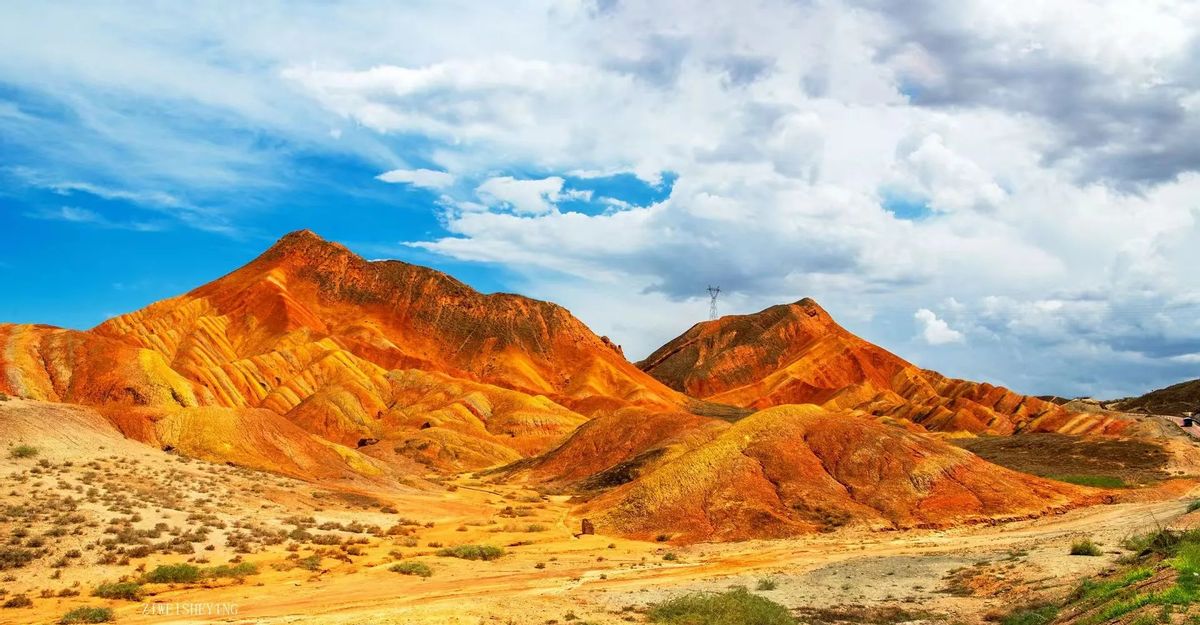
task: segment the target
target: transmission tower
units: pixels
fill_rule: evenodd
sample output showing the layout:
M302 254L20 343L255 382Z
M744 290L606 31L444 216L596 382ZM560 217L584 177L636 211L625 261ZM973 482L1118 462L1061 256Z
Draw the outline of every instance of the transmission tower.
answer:
M710 320L714 320L718 319L718 310L717 301L721 290L719 286L716 287L708 286L707 291L710 297Z

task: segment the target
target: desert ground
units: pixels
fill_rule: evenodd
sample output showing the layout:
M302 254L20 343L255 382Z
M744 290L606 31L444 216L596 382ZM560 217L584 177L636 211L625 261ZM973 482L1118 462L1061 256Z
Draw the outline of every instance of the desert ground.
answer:
M787 607L804 622L979 622L1014 605L1067 595L1081 578L1113 567L1123 539L1135 533L1192 522L1186 507L1199 492L1195 479L1177 476L1114 492L1110 503L1039 518L947 529L876 533L852 528L788 540L677 544L668 536L646 542L601 535L582 535L568 499L465 474L369 493L327 489L294 479L189 458L128 441L77 407L11 399L0 406L7 447L0 462L0 535L4 538L0 601L22 605L0 609L0 623L52 623L80 606L108 606L119 623L612 623L643 622L646 606L681 594L744 586ZM199 577L173 582L146 582L159 567L183 563L198 567ZM488 545L503 550L495 559L465 560L442 551L464 545ZM1070 545L1081 538L1093 540L1103 551L1096 557L1069 556ZM132 592L110 584L107 594L126 598L94 596L102 584L141 580ZM38 434L35 424L52 418L61 427ZM35 452L19 458L18 447L34 447ZM407 562L409 575L392 568Z

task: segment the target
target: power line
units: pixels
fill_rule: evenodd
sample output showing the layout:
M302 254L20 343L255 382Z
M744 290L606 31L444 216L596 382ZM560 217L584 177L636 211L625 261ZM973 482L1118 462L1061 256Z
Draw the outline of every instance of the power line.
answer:
M719 318L717 301L721 290L719 286L715 287L710 285L707 289L707 291L710 297L710 309L709 316L710 320L715 320Z

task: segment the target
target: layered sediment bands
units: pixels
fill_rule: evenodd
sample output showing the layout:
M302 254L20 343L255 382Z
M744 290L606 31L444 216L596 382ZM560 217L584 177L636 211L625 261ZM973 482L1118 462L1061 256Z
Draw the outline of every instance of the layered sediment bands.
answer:
M506 462L539 453L560 442L586 418L633 406L653 411L678 411L690 401L627 362L616 344L593 333L561 306L512 294L483 295L441 272L396 261L369 262L304 230L287 235L258 258L238 270L185 294L106 321L87 333L40 326L0 326L0 390L20 397L106 406L117 404L154 407L174 415L176 408L208 407L240 410L238 419L265 420L267 411L283 418L300 431L352 449L365 439L389 443L370 452L376 456L419 460L426 469L463 470ZM151 429L124 421L124 428L147 438ZM203 429L201 419L187 422ZM234 413L211 413L225 419Z
M909 420L936 431L1007 434L1017 431L1057 431L1069 433L1120 433L1129 421L1104 415L1078 415L1049 402L1011 392L1003 387L954 379L918 367L846 331L810 298L792 304L774 306L755 314L730 316L696 325L637 364L671 388L714 402L757 409L786 404L813 403L835 409L858 408L876 415Z
M306 231L289 234L252 263L190 293L108 321L93 332L159 352L173 368L202 387L219 406L260 406L275 388L300 375L316 359L339 351L347 354L327 366L341 377L358 377L357 385L370 386L384 370L421 369L547 397L563 406L634 405L661 408L678 407L686 400L627 362L616 346L597 336L561 306L510 294L483 295L441 272L397 261L369 262ZM309 391L301 381L273 410L288 410Z
M609 491L585 505L579 514L594 520L598 529L647 539L664 533L684 541L781 537L854 525L889 527L941 526L977 520L1039 514L1100 499L1096 494L1080 488L1003 469L931 437L886 424L860 411L829 411L813 405L789 405L763 410L732 425L713 439L660 464L634 481Z
M192 384L172 369L159 353L89 333L38 325L0 324L0 392L19 397L44 401L92 404L194 406L198 404Z
M602 489L631 481L651 467L710 440L730 426L726 421L684 413L655 413L636 408L630 408L596 418L583 424L562 444L539 457L513 468L514 472L534 481L588 490Z

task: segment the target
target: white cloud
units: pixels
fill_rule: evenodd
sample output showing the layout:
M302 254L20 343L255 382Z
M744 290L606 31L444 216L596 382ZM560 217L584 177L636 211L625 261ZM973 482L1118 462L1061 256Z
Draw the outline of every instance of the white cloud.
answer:
M930 309L921 308L914 315L914 319L922 323L921 336L929 345L941 345L951 343L961 343L964 339L964 334L952 328L943 320L939 318Z
M443 189L455 184L455 177L447 172L425 169L406 170L402 169L394 169L378 175L376 179L389 183L403 183L418 187L430 189Z
M494 263L521 277L521 291L563 302L639 356L704 316L703 287L719 282L734 313L813 295L852 329L926 366L1016 385L1027 392L1132 393L1195 372L1188 355L1200 352L1195 300L1200 262L1200 129L1194 48L1200 9L1194 2L923 3L795 2L768 0L750 7L722 2L616 3L602 11L584 2L453 5L255 5L238 21L216 8L168 5L130 19L109 7L10 4L0 8L0 80L59 105L76 124L36 116L41 107L0 101L0 132L66 169L47 181L79 181L62 193L112 193L204 223L213 216L202 200L288 186L289 151L349 157L382 171L397 163L424 162L431 170L397 170L380 176L440 191L435 205L445 229L427 234L379 233L455 259ZM678 177L669 198L650 206L569 188L567 176L600 177L622 171L657 185L665 171ZM919 221L900 219L879 204L891 190L927 202L932 213ZM935 348L924 331L913 341L913 311L928 311L938 340L971 338L972 351ZM599 215L570 212L563 205L578 198L613 207Z
M485 204L492 206L506 206L519 215L542 215L555 211L555 203L564 197L562 190L564 179L556 176L542 179L524 180L515 179L510 176L489 178L476 188L476 193Z
M979 165L948 148L939 134L931 133L919 138L915 137L907 138L898 145L895 167L895 184L905 191L926 198L931 209L941 212L950 212L964 210L992 210L1005 199L1006 193Z
M100 227L148 232L152 232L162 230L164 226L160 223L140 221L114 221L92 210L71 206L62 206L55 208L46 208L26 213L26 217L42 220L60 221L81 224L88 224Z

